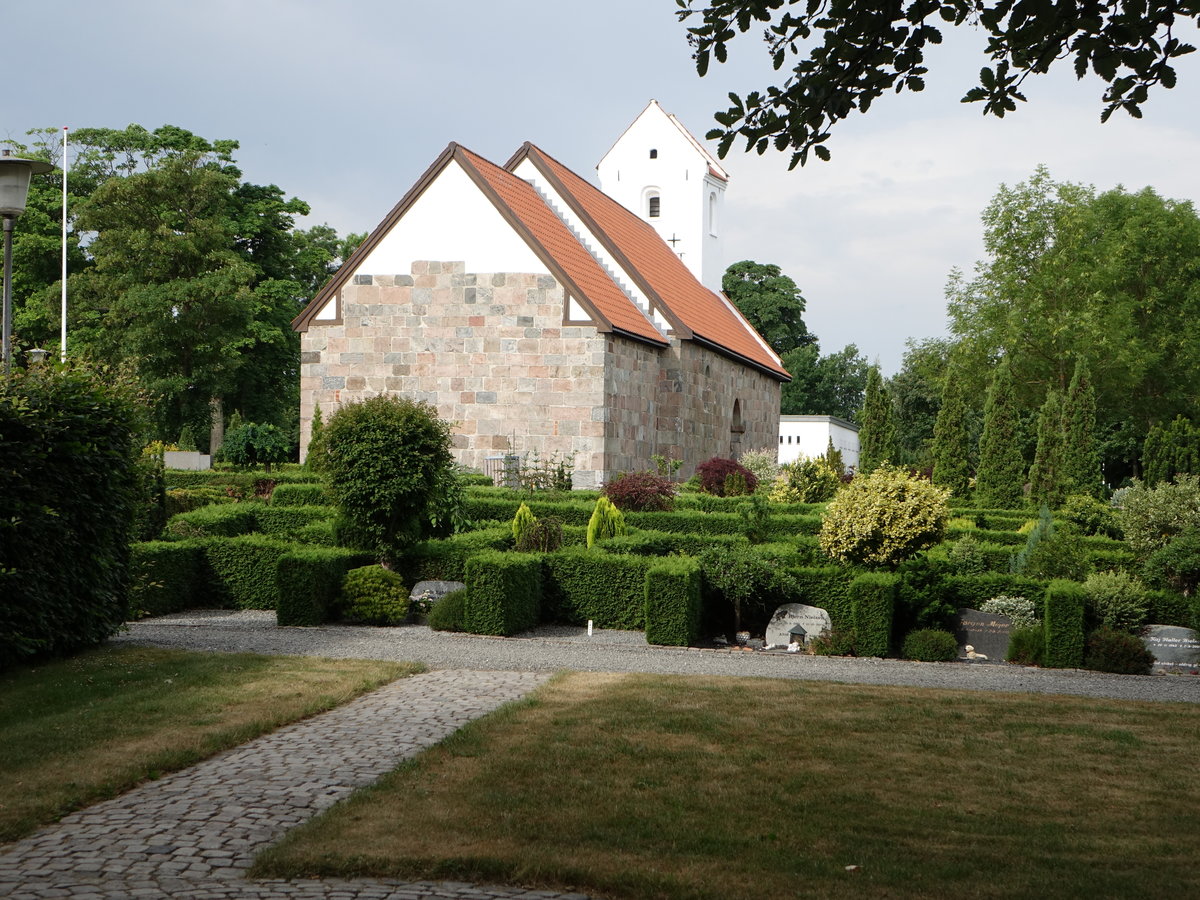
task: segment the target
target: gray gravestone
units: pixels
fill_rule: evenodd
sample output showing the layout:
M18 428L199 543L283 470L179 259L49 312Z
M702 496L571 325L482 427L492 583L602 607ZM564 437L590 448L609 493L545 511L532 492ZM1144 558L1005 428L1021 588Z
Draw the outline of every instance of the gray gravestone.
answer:
M417 583L410 593L410 600L415 601L421 599L427 599L431 605L436 604L443 596L454 591L465 589L466 585L462 582L452 581L423 581Z
M775 646L786 647L795 640L800 643L808 643L822 632L831 630L831 619L826 609L794 603L781 606L775 611L766 629L765 642L767 646Z
M1007 653L1009 640L1013 627L1011 618L1003 615L986 613L972 609L959 609L956 630L956 638L959 650L959 658L979 662L1004 663Z
M1190 672L1200 670L1200 632L1183 627L1159 625L1151 625L1146 628L1143 638L1146 647L1156 657L1152 670L1167 672Z

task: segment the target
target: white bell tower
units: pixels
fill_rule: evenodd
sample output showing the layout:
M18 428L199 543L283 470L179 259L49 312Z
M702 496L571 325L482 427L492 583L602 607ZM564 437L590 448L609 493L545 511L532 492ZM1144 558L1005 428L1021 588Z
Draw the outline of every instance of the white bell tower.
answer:
M722 207L729 175L697 139L673 115L666 113L653 99L597 164L601 190L654 226L662 238L670 244L699 281L719 293L725 268L722 244Z

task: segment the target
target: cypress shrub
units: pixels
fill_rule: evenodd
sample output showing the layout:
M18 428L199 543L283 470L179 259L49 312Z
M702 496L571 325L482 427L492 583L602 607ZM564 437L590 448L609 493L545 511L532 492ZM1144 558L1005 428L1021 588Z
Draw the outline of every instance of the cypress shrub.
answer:
M1102 492L1103 484L1099 455L1096 443L1096 402L1095 391L1086 361L1080 357L1077 361L1064 403L1062 425L1065 440L1062 459L1062 479L1066 488L1094 497Z
M969 494L970 476L970 430L968 420L971 414L966 395L967 383L956 354L947 373L934 429L932 451L934 460L932 478L934 483L947 488L957 497L965 497Z
M689 646L698 641L702 609L701 600L701 580L699 564L693 559L674 557L654 564L647 570L644 583L646 641L658 645Z
M594 509L587 526L586 544L589 548L610 538L624 534L627 530L624 516L607 497L603 496L597 499Z
M508 636L531 628L538 623L541 601L541 563L538 556L531 554L506 553L497 551L484 551L468 560L466 566L467 596L463 620L464 630L472 633Z
M1062 395L1051 389L1039 414L1037 430L1037 446L1034 463L1029 473L1030 489L1030 498L1033 503L1058 508L1065 499L1069 486L1065 474L1065 442L1063 426L1063 406Z
M275 487L270 498L270 503L272 507L319 506L332 506L324 484L298 483L296 484L280 484Z
M154 541L132 545L130 562L131 576L129 591L128 616L133 619L167 614L194 607L204 599L200 589L204 582L204 556L201 543L197 541Z
M1023 438L1009 362L1006 356L997 365L986 397L975 492L975 499L978 506L1005 509L1020 509L1024 504L1025 465L1021 450Z
M896 591L899 580L896 575L884 573L868 573L857 576L849 585L848 592L854 625L856 654L861 656L885 657L889 655Z
M1076 582L1061 579L1050 582L1045 591L1043 620L1046 647L1045 660L1047 666L1058 668L1073 668L1082 665L1084 652L1084 614L1086 595L1083 585Z
M36 655L62 655L100 643L117 631L125 619L128 597L130 546L136 509L140 502L134 435L138 426L135 408L120 386L106 385L100 378L43 365L32 371L15 370L0 380L0 472L4 480L0 495L0 670Z
M168 522L166 528L166 538L177 539L208 537L231 537L253 533L259 527L255 509L251 504L227 504L203 506L190 512L175 515Z
M890 396L885 386L878 366L873 365L869 368L864 395L864 404L859 418L860 424L859 434L860 448L857 475L869 475L885 463L894 463L898 458Z
M342 548L324 547L297 547L280 556L276 568L276 586L278 595L277 624L281 626L313 626L322 624L333 618L344 576L351 569L368 563L371 558L359 552Z
M279 595L276 580L276 575L279 559L293 549L293 545L272 539L262 535L252 534L229 538L221 537L206 539L202 544L206 560L220 589L221 597L235 608L273 610L277 608Z
M613 555L577 547L544 556L544 616L546 620L570 624L581 624L591 619L599 627L633 630L645 628L645 573L657 560L633 555Z

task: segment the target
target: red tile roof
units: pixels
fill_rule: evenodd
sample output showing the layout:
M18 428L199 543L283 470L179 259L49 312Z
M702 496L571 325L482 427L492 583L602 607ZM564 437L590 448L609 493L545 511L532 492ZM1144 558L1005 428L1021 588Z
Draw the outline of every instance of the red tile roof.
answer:
M778 358L729 302L701 284L678 256L649 224L562 164L535 146L527 143L507 165L511 169L527 158L560 189L563 198L589 225L614 256L625 259L630 266L629 273L663 310L681 338L698 338L790 381L789 376Z
M495 194L495 198L511 212L527 232L525 236L541 246L562 271L569 281L568 292L596 312L615 329L664 345L667 340L603 269L529 183L464 148L459 148L459 161L479 175Z

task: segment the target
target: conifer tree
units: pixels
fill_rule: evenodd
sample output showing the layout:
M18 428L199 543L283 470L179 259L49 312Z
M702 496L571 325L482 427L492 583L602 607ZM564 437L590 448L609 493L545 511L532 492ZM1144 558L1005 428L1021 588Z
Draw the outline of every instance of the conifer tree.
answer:
M1148 487L1173 480L1178 474L1200 474L1200 429L1182 416L1177 416L1171 424L1158 423L1150 429L1143 446L1143 476Z
M965 497L969 488L970 470L969 458L970 440L968 424L969 412L966 395L966 384L957 365L952 363L945 380L940 407L934 429L932 453L934 460L932 479L934 483L949 488L955 496Z
M836 473L840 477L846 473L845 465L841 451L835 447L832 437L831 435L828 440L826 452L824 457L828 467Z
M859 438L860 443L859 462L855 474L868 475L884 463L896 459L895 433L890 396L884 385L878 366L873 364L868 371L863 408L859 418L860 423Z
M1013 382L1007 357L1002 359L995 369L985 402L984 421L976 480L976 504L982 507L1006 509L1015 509L1023 505L1024 497L1023 491L1025 467L1021 449L1022 443L1021 426L1017 412Z
M1034 463L1030 470L1029 477L1031 488L1030 499L1036 504L1043 504L1053 509L1058 508L1066 495L1066 484L1064 474L1064 454L1063 401L1060 392L1050 390L1039 414L1037 434L1037 446Z
M1080 358L1077 362L1064 404L1063 415L1064 438L1062 484L1066 492L1097 496L1101 493L1102 481L1096 438L1096 400L1095 391L1085 359Z

